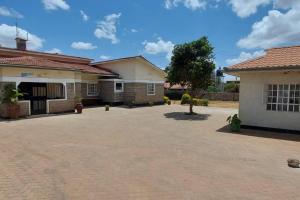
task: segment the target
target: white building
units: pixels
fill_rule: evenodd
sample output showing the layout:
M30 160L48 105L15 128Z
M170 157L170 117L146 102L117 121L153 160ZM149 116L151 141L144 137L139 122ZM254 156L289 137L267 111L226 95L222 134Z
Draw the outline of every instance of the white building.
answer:
M243 126L270 128L279 129L300 131L300 65L300 46L292 46L290 47L274 48L267 50L264 56L225 68L225 72L228 74L240 77L240 103L239 114Z

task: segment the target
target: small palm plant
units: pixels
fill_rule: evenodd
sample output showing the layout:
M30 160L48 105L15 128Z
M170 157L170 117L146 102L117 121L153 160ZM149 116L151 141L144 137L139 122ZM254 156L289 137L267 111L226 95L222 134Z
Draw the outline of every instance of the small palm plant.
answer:
M2 100L1 100L3 104L6 104L7 114L9 118L13 119L17 119L20 115L20 105L16 102L18 102L18 98L23 96L23 92L22 94L17 88L16 90L15 85L11 84L7 85L6 85L3 92L3 96Z
M232 132L240 132L241 122L241 121L236 113L235 115L231 116L230 115L227 119L228 124L229 123L230 128Z

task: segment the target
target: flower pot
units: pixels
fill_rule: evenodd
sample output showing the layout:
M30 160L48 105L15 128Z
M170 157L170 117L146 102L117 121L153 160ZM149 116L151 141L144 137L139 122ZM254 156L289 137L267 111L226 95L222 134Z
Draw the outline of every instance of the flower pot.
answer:
M77 113L80 114L82 113L83 107L82 103L77 103L75 107Z
M20 115L20 105L16 104L7 104L7 114L10 119L18 119Z
M109 107L110 109L109 105L106 105L105 107L105 111L109 111Z

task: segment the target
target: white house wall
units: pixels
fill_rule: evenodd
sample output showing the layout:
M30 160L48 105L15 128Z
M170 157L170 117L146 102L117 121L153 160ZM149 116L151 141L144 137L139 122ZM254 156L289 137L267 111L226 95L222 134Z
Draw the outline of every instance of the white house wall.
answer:
M283 129L296 130L300 130L300 112L293 112L271 111L267 111L266 107L267 107L266 103L267 101L266 88L268 84L300 84L300 72L291 72L287 73L281 72L249 72L247 73L241 73L240 76L241 81L240 86L240 109L239 114L243 125L265 127Z

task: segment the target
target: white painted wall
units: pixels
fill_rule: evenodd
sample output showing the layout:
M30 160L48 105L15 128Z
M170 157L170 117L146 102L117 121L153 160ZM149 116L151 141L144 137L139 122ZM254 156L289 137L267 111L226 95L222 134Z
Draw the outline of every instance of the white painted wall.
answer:
M246 73L241 73L240 76L241 81L240 90L240 107L239 114L243 125L266 127L284 129L296 130L300 130L300 112L289 112L271 111L267 111L266 98L266 85L271 84L291 84L300 83L300 72L291 72L287 73L281 72L248 72Z
M139 80L150 81L156 81L163 82L164 80L164 76L162 72L154 68L151 64L146 62L141 59L137 58L138 59L131 59L114 62L101 64L100 66L104 68L108 69L120 75L122 79L127 80L131 80L135 81Z

